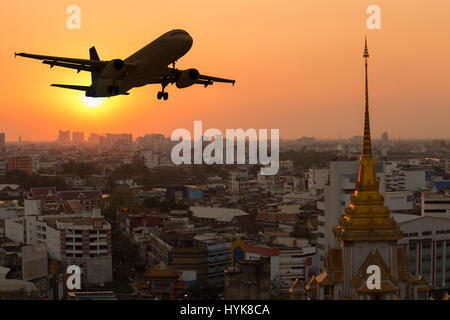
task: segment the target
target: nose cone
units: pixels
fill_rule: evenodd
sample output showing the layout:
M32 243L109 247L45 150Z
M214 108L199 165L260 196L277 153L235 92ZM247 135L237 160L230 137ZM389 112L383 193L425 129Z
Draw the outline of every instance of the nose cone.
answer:
M184 39L185 38L186 45L188 49L188 50L192 47L193 43L193 38L186 32Z

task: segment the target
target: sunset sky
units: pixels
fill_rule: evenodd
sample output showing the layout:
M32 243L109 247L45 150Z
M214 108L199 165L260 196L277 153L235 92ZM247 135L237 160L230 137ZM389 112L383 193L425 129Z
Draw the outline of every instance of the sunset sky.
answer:
M372 135L377 138L386 130L392 138L450 138L450 1L411 0L361 1L309 0L145 1L141 0L111 1L74 0L4 1L0 4L1 49L0 53L2 97L1 101L0 132L5 132L8 141L16 141L19 135L25 140L55 140L59 129L85 132L85 138L91 133L133 133L134 137L148 133L162 133L168 135L177 128L193 129L193 120L203 120L203 129L212 128L279 128L281 138L295 138L306 136L338 139L362 134L363 114L363 41L366 34L369 42L369 76ZM190 52L177 63L178 68L196 68L203 74L236 79L236 86L217 83L210 87L194 86L181 90L168 85L169 101L160 101L155 98L161 86L151 85L130 90L130 95L107 99L98 107L89 107L83 101L81 92L50 87L50 83L90 85L90 73L56 67L52 69L36 60L21 58L14 59L14 51L88 59L88 49L94 44L102 60L124 59L162 34L176 28L184 29L193 37L194 43ZM73 3L81 8L81 30L68 30L66 8ZM381 8L381 30L367 30L367 7L374 4Z

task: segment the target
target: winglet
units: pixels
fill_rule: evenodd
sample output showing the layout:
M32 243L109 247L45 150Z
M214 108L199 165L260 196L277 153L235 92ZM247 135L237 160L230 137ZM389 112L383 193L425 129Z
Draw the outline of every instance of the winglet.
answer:
M14 53L14 54L15 59L18 54L15 52Z

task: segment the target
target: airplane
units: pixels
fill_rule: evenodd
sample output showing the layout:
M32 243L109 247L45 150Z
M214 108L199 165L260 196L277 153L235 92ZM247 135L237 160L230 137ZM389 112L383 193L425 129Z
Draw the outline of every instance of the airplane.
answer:
M22 53L13 53L17 56L41 60L52 68L56 66L74 69L78 72L83 71L91 72L92 85L86 86L59 84L50 85L56 87L84 91L87 97L110 97L120 95L129 95L129 90L136 87L140 87L150 84L161 84L162 90L157 93L157 100L168 100L168 94L165 90L168 84L175 84L178 89L189 87L197 83L206 87L216 82L221 82L235 84L235 80L221 78L200 74L196 68L181 70L175 68L175 63L191 49L194 40L185 30L175 29L164 34L124 60L118 59L107 61L101 61L95 47L89 48L90 59L78 59Z

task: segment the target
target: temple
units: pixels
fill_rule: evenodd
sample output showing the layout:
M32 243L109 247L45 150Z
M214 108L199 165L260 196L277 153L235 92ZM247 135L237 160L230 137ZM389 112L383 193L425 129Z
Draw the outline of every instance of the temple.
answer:
M397 247L397 240L402 238L403 234L396 222L390 215L390 211L384 204L384 198L379 189L379 182L376 176L375 160L372 154L372 147L370 131L368 81L368 61L369 55L366 38L363 57L365 64L364 129L362 153L359 160L359 171L354 193L351 197L351 203L345 210L345 215L340 218L338 225L333 231L334 237L339 240L339 247L329 249L324 262L324 272L312 278L306 286L302 289L300 282L296 282L291 291L295 299L302 299L306 296L311 299L355 299L359 300L380 299L424 299L428 297L429 286L423 278L414 276L409 272L406 252L404 248ZM374 265L380 268L380 284L375 288L368 286L368 279L373 272L368 273L368 267Z

